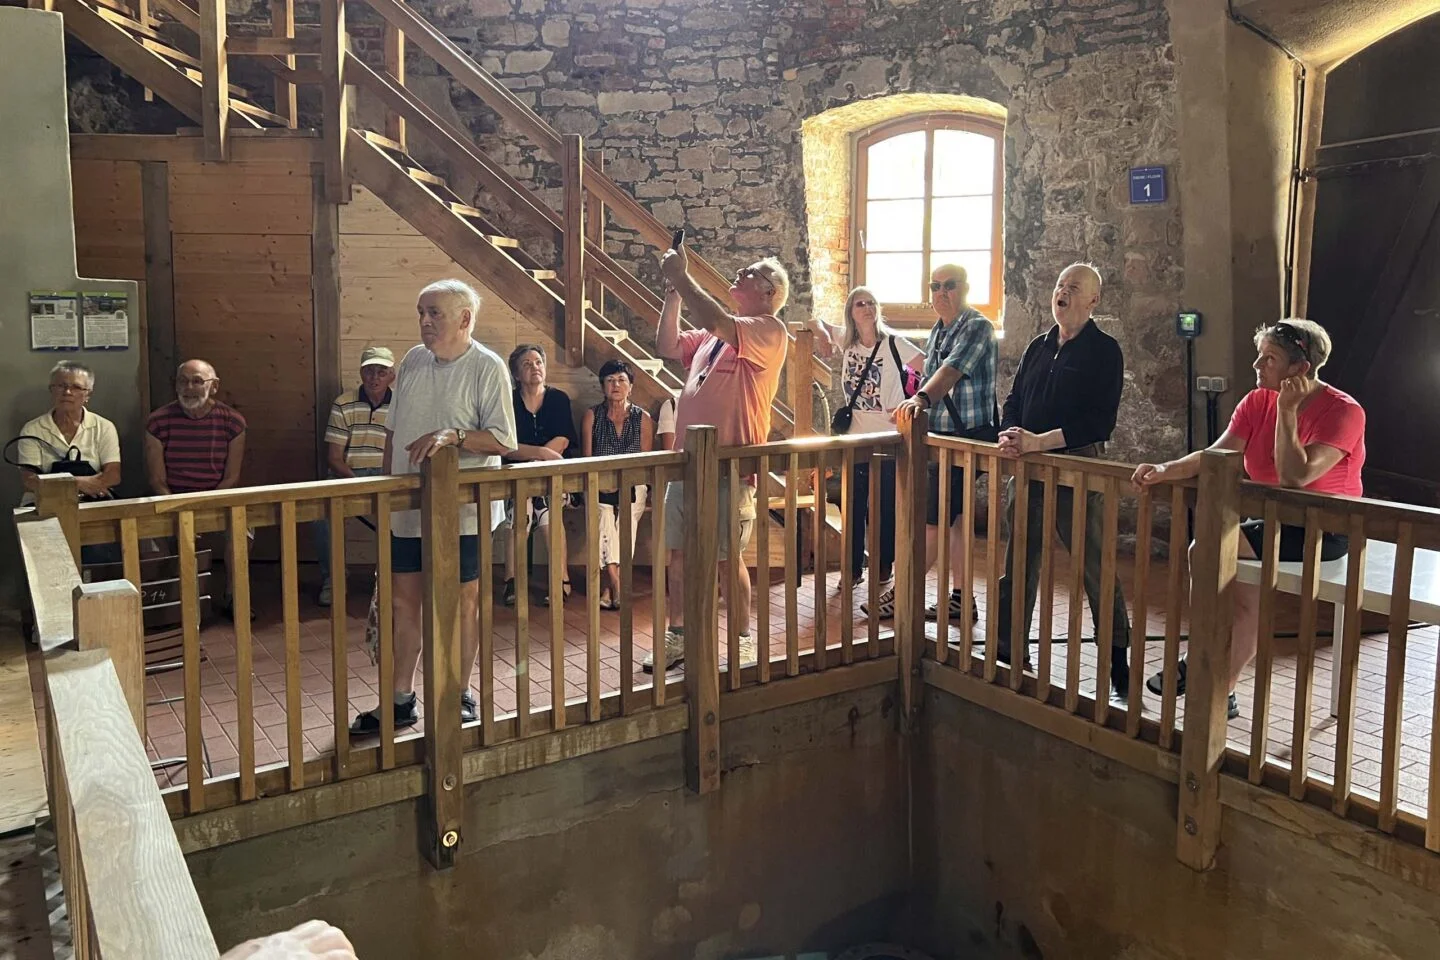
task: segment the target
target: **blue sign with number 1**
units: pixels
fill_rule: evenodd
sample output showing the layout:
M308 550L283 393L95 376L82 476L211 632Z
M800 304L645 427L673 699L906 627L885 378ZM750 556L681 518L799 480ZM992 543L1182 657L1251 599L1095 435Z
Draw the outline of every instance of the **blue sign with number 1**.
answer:
M1151 167L1138 167L1130 169L1130 203L1135 204L1145 204L1162 203L1166 201L1165 166L1153 166Z

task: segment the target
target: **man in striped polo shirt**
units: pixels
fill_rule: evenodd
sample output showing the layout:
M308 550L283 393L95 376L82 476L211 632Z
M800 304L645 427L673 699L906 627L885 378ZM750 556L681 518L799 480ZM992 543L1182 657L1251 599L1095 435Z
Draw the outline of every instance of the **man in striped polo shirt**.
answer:
M360 363L361 385L338 396L332 407L325 435L328 464L333 478L349 478L383 474L387 419L392 398L391 386L395 378L393 351L385 347L369 346L362 353ZM317 600L319 606L330 606L332 595L329 543L330 529L329 522L323 519L313 524L316 550L322 573L322 583Z
M243 415L217 398L219 379L211 363L195 358L180 365L176 379L177 399L149 414L144 442L146 472L151 492L157 495L230 489L238 484L244 454L247 424ZM212 579L219 609L229 612L228 577ZM227 539L227 570L230 565Z

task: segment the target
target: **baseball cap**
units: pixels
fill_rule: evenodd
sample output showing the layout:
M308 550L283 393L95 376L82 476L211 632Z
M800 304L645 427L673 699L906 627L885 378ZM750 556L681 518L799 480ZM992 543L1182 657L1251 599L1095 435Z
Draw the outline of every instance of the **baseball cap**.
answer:
M361 356L360 366L375 365L387 367L394 367L394 353L388 348L380 346L369 346L364 349Z

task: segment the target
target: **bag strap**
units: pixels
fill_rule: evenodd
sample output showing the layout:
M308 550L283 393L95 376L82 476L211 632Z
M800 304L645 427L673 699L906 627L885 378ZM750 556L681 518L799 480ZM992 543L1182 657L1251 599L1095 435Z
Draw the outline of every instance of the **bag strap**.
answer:
M864 383L873 364L881 344L878 340L874 348L868 358L862 370L846 405L845 409L853 411L854 405L858 397L859 390Z
M909 370L902 362L895 341L894 335L887 337L890 352L895 364L897 375L900 379L903 394L907 399L913 396L910 386Z
M49 449L52 455L59 453L46 439L31 435L19 435L8 441L0 450L0 455L3 455L4 462L22 469L28 469L38 474L43 472L40 468L10 459L10 450L24 440L30 440L38 443ZM68 459L68 451L60 456L64 459Z

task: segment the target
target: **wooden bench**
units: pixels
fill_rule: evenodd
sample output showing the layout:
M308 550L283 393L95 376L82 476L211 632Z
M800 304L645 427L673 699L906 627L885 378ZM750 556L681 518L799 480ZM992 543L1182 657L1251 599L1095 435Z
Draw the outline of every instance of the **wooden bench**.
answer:
M1396 545L1385 541L1367 540L1363 589L1361 605L1363 610L1383 615L1389 615L1394 575ZM1336 647L1332 669L1330 712L1332 716L1338 715L1341 677L1338 648L1344 629L1344 598L1348 567L1348 557L1320 562L1318 598L1334 606L1334 635ZM1414 555L1410 593L1410 617L1411 621L1440 622L1440 552L1416 548ZM1299 596L1302 592L1303 562L1279 562L1277 566L1277 587L1280 591ZM1237 580L1257 586L1261 583L1261 560L1239 559L1237 571Z

